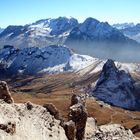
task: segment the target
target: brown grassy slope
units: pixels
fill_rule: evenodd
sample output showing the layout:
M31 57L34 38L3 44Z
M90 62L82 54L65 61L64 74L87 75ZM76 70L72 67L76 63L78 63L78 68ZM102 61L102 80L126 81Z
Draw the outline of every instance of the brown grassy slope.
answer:
M42 105L46 103L53 103L60 111L60 112L64 118L67 118L68 111L72 94L74 93L79 94L84 94L80 89L86 85L87 85L92 82L97 80L99 73L97 73L91 76L91 75L80 77L74 74L69 73L69 74L52 75L48 76L43 76L35 78L36 77L30 77L23 79L23 78L16 80L15 79L15 83L12 82L11 86L11 90L13 90L12 94L15 101L15 102L22 103L29 101L33 102L34 103ZM97 119L98 124L100 125L108 123L117 123L121 124L127 128L131 128L137 124L139 124L140 126L140 112L135 112L129 111L115 107L111 107L107 105L103 104L103 105L99 102L92 98L88 98L86 102L87 110L88 108L89 115ZM20 85L21 86L17 86L13 88L12 87L16 85ZM138 134L137 132L137 136L140 136L139 132Z

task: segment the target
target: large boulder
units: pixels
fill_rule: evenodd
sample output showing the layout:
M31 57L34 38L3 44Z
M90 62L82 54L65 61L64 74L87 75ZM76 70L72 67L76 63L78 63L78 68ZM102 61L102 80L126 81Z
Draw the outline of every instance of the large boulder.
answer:
M11 98L11 94L8 87L7 83L4 81L0 81L0 99L4 100L6 103L13 103L14 101L12 97Z

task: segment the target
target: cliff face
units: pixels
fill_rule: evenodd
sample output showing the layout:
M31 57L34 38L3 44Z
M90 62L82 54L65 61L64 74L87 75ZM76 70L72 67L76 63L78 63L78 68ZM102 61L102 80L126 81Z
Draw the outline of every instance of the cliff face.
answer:
M135 82L129 73L126 72L122 70L120 70L116 67L114 62L112 60L108 60L104 65L100 76L98 80L95 88L93 91L92 95L98 98L98 99L111 104L117 106L128 109L133 110L139 110L139 108L140 104L138 99L139 97L135 92Z

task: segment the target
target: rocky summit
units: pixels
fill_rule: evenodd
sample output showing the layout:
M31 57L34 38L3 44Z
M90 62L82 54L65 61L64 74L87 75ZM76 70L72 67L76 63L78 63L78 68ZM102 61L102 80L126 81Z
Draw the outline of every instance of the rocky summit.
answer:
M118 106L124 108L132 110L140 110L139 107L140 107L140 103L138 99L140 98L136 91L136 86L137 84L133 79L130 74L126 72L123 70L119 70L115 65L114 61L112 60L108 60L104 65L102 71L95 87L92 92L92 95L103 101L112 105Z

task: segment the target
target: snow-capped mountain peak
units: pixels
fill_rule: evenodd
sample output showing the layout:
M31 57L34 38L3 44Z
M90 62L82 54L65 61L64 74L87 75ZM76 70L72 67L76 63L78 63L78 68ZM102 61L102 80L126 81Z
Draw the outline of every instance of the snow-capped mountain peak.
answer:
M70 33L70 35L69 35L67 40L69 41L67 42L78 40L85 41L89 41L93 42L94 41L98 42L103 41L107 41L112 42L117 41L121 42L123 41L125 42L127 40L123 34L118 30L114 28L106 22L100 22L97 20L93 18L88 18L81 24L80 24L78 28L74 28Z
M62 17L58 17L60 18L51 19L51 18L39 20L34 23L25 25L26 26L9 26L1 33L0 34L0 42L1 46L7 45L8 44L12 45L16 47L22 48L27 47L40 47L52 45L64 44L65 36L69 35L70 31L74 28L78 26L78 21L75 19L71 17L72 18Z
M43 28L48 30L49 31L51 35L59 35L65 32L70 30L74 27L78 25L78 21L75 19L71 17L71 18L64 17L60 17L55 19L48 18L50 19L46 19L40 20L30 25L29 24L29 28Z
M97 27L96 26L99 22L99 21L93 18L88 18L81 24L80 28L81 32L90 32L88 31L93 30Z

